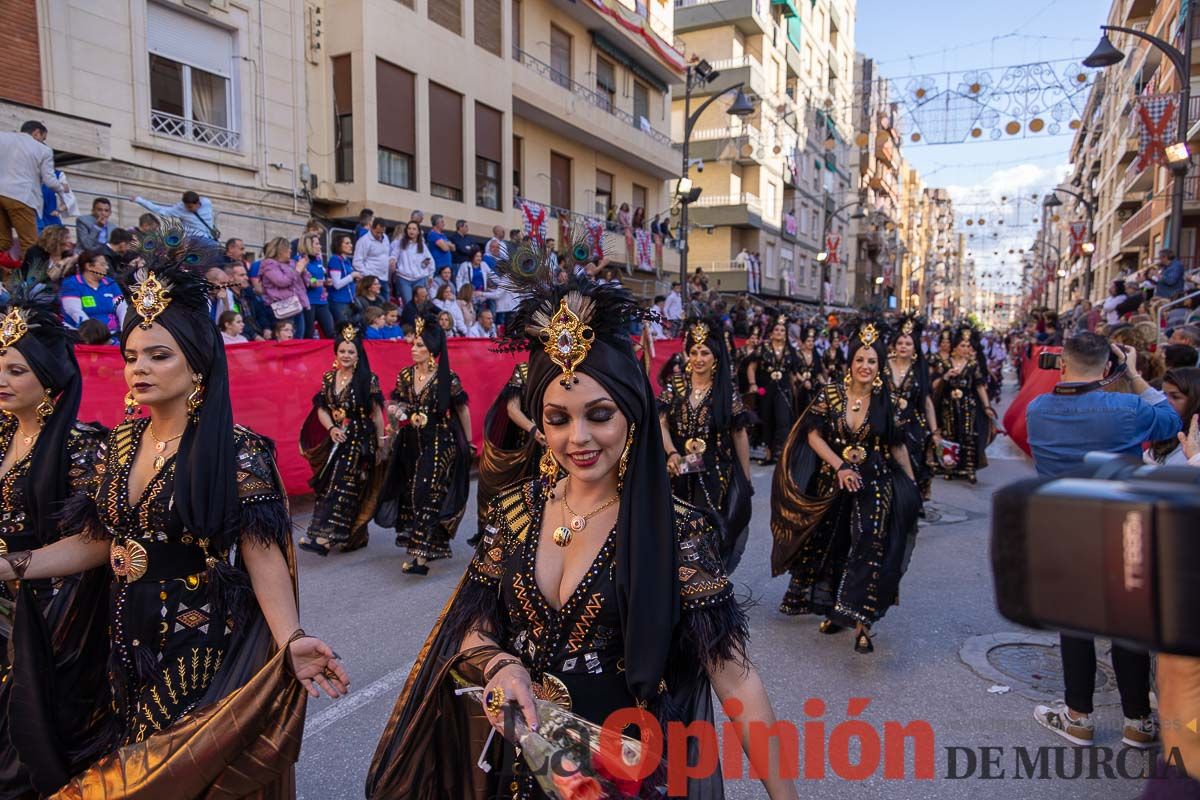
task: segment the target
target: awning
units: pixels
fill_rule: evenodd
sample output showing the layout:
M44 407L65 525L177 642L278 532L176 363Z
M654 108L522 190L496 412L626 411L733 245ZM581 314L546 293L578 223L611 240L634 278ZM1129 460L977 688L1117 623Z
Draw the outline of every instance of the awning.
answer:
M7 100L0 100L0 130L18 131L25 121L36 120L44 124L48 130L47 144L55 150L55 163L57 167L81 162L111 159L111 127L109 123L93 120Z

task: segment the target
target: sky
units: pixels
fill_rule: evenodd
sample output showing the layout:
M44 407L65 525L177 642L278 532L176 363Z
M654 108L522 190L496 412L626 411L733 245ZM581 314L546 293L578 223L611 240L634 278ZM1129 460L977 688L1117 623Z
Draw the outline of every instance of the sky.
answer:
M1095 46L1111 5L1107 0L857 0L856 50L876 60L879 72L897 87L908 84L908 76L953 73L1037 62L1084 58ZM1006 251L1030 246L1036 231L1037 204L1028 199L1035 193L1042 195L1066 173L1073 132L1063 126L1064 136L1034 135L990 141L986 136L963 144L913 144L905 137L902 151L906 159L919 170L926 185L948 187L959 211L959 229L978 236L969 242L979 271L990 273L989 285L1003 273L1008 281L1019 272L1020 257ZM982 235L976 225L967 228L962 221L968 216L989 222ZM994 224L999 217L1006 219L1003 227ZM1004 207L998 203L1001 196L1008 198Z

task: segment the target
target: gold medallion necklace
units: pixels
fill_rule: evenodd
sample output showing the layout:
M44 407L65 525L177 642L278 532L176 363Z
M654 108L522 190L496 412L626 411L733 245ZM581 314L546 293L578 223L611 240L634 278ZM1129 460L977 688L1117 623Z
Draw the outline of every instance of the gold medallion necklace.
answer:
M553 542L560 547L565 547L569 545L575 532L579 532L585 529L588 520L611 506L619 500L620 494L615 494L609 499L590 512L580 515L570 508L566 496L568 487L564 485L561 504L562 508L563 524L553 530ZM568 477L564 482L570 482Z
M155 434L152 421L147 427L149 433L154 442L154 449L157 454L153 461L153 467L156 471L161 470L166 461L167 457L165 451L168 444L182 437L183 432L167 439L161 441Z
M27 447L31 446L34 440L39 436L41 431L40 429L31 434L27 434L18 426L18 432L22 438L22 443Z

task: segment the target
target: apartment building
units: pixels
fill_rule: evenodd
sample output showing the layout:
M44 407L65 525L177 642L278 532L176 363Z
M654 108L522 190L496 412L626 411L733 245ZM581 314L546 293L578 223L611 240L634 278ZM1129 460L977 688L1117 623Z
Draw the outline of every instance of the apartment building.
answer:
M690 210L691 224L689 266L702 266L722 290L746 290L749 278L737 259L742 250L755 255L760 266L759 290L766 295L817 301L821 292L821 273L815 254L825 249L826 222L836 249L831 260L827 297L837 303L849 301L847 259L854 256L847 233L848 210L832 215L852 195L853 183L848 163L853 105L854 1L842 0L675 0L675 29L689 55L704 59L721 74L712 82L692 90L693 109L714 93L725 94L738 83L759 101L754 115L733 121L724 113L729 101L720 99L703 112L691 135L690 155L704 163L703 171L691 175L702 194ZM675 87L671 129L677 142L684 133L684 91Z
M680 158L669 137L669 87L681 78L685 60L674 44L669 6L625 0L332 0L308 7L306 71L310 144L307 158L313 173L315 208L348 224L364 206L389 221L406 220L414 209L458 219L468 220L471 233L486 238L493 227L522 228L526 209L551 238L586 224L602 223L616 208L642 209L646 222L670 212L665 179L679 174ZM612 229L604 235L614 264L634 263L639 258ZM667 273L678 269L678 255L669 249L650 258Z
M1112 33L1111 41L1127 55L1123 61L1102 71L1092 90L1071 150L1072 171L1068 185L1092 201L1096 208L1093 224L1095 251L1090 258L1091 274L1090 298L1103 299L1112 280L1152 263L1159 248L1171 245L1190 268L1197 265L1197 227L1200 223L1200 178L1194 172L1183 179L1185 198L1182 234L1178 243L1169 243L1171 200L1176 178L1167 167L1143 163L1139 158L1137 98L1179 92L1180 79L1171 63L1158 49L1132 36ZM1179 45L1183 20L1179 0L1113 0L1107 23L1135 28ZM1061 293L1064 306L1086 293L1088 257L1072 251L1068 232L1071 222L1085 222L1084 210L1071 198L1062 197L1063 206L1054 210L1051 220L1055 227L1047 239L1064 245L1062 267L1068 274ZM1194 153L1200 145L1200 62L1194 60L1189 80L1194 94L1187 110L1190 123L1188 146ZM1200 37L1200 10L1193 8L1192 47ZM1166 132L1167 145L1176 140L1174 119Z
M898 256L896 284L897 308L904 311L913 312L920 310L922 294L920 288L925 264L929 255L927 237L925 229L930 217L926 208L924 186L918 170L910 165L901 163L900 202L898 228L904 245Z
M859 183L863 217L853 220L852 228L855 250L851 294L855 307L891 308L897 282L897 264L904 248L901 206L903 186L901 178L904 169L897 123L897 112L888 95L888 83L879 74L874 60L859 53L855 60L855 82L860 92L854 110L855 147L853 151L853 171Z
M46 124L59 168L66 173L85 214L95 196L111 198L117 223L131 227L144 210L129 199L138 194L164 204L175 204L186 189L212 199L220 235L241 237L254 249L276 235L294 235L309 213L302 173L307 146L303 86L303 18L296 3L280 0L247 4L223 0L0 0L0 16L16 34L0 77L0 128L14 131L24 120L37 119Z

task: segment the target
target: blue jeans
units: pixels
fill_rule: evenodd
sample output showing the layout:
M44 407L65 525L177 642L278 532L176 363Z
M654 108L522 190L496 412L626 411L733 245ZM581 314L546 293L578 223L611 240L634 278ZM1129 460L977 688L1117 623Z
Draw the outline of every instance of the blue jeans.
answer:
M308 321L310 322L315 321L316 325L320 327L321 334L321 338L334 338L335 321L329 305L325 303L312 304L311 311L311 316ZM315 326L308 334L313 338L318 338Z
M353 316L354 308L353 303L345 303L334 301L330 301L328 305L333 321L334 325L348 320Z
M391 284L390 279L380 279L380 285L381 291L380 296L380 300L385 303L389 301L392 295Z
M278 320L278 322L290 322L293 327L293 335L295 339L301 339L306 338L305 333L306 328L305 324L308 311L303 311L293 317L282 320Z
M414 289L419 286L427 286L427 278L422 278L410 280L405 278L397 277L397 282L400 296L405 304L411 303Z

